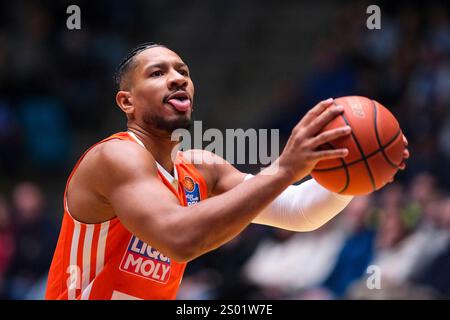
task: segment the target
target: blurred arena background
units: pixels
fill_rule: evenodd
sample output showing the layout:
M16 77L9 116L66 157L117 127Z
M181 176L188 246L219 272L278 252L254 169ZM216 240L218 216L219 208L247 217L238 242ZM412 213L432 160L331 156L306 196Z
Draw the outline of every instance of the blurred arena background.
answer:
M370 196L356 198L345 211L321 229L308 233L295 233L253 225L227 245L189 264L179 295L179 299L402 299L450 299L450 26L448 2L375 1L371 2L319 1L262 1L240 0L190 1L18 1L0 2L0 299L42 299L45 288L46 276L59 230L65 182L76 160L89 146L112 133L125 130L125 118L115 104L113 74L122 57L135 45L148 41L162 42L173 49L189 64L196 87L196 119L203 120L203 128L279 128L283 142L306 110L322 99L347 95L369 96L387 106L397 117L409 141L411 154L406 171L398 174L396 182ZM81 7L81 30L68 30L66 9L71 3ZM381 30L368 30L366 7L376 3L381 9ZM375 266L381 275L381 289L372 289L367 285L372 275L370 266ZM240 170L254 171L258 168L241 166Z

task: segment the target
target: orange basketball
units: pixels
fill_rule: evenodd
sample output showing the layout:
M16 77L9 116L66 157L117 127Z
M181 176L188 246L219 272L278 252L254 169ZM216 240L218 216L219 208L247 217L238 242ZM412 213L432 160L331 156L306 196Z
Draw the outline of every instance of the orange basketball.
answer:
M324 148L348 148L349 154L344 158L319 161L311 174L314 179L324 187L334 192L347 195L358 195L367 194L380 189L390 181L397 172L403 160L403 153L405 146L402 136L402 131L396 118L383 106L379 103L366 97L354 96L336 98L333 103L344 106L344 113L336 118L321 130L324 131L346 125L352 128L351 134L327 144Z

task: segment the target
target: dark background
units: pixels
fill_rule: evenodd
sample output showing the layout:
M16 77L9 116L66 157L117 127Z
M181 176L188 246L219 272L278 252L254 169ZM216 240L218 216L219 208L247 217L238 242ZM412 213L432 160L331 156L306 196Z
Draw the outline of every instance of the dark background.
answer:
M146 41L160 42L177 52L188 63L196 87L195 118L203 121L203 128L278 128L284 142L292 128L307 110L321 99L350 95L368 96L382 103L397 117L410 145L411 156L406 171L398 174L395 183L372 195L357 200L328 225L315 232L300 234L253 225L237 238L218 250L202 257L188 266L179 297L195 299L235 298L307 299L384 298L450 298L450 169L450 26L448 2L379 1L375 2L323 1L122 1L1 1L0 6L0 297L7 299L39 299L44 296L46 273L52 257L63 209L62 198L66 180L78 156L92 144L113 133L126 129L125 117L115 104L114 71L121 60L133 46ZM68 30L66 9L71 3L81 7L81 30ZM368 30L366 7L376 3L381 9L381 30ZM369 291L366 285L368 265L380 266L382 289ZM257 167L239 166L243 170L255 172Z

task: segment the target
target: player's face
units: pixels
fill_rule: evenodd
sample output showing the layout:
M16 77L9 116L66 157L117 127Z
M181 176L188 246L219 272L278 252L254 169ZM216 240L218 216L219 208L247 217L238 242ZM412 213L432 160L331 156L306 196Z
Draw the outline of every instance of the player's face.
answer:
M194 86L190 76L188 67L176 53L164 47L156 47L145 50L136 56L137 64L132 76L132 85L130 91L135 111L135 118L138 123L152 126L156 128L170 133L177 128L187 128L190 126L193 103L194 91Z

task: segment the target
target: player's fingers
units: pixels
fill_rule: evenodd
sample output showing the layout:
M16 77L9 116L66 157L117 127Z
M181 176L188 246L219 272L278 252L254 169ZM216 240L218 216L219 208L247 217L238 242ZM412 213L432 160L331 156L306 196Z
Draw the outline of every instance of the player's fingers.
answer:
M322 113L335 102L333 98L329 98L320 102L306 113L306 114L302 119L299 124L308 123L310 122L315 118Z
M314 135L318 132L332 120L342 113L344 109L343 106L337 105L339 106L334 106L329 108L312 121L308 127L307 125L307 135L309 136Z
M405 170L406 166L405 160L407 160L410 156L409 150L407 149L406 148L403 152L403 159L404 159L400 165L399 164L399 169L401 170Z
M405 149L403 152L403 157L404 159L408 159L410 157L410 153L408 149Z
M312 153L311 158L312 160L316 160L318 161L337 158L342 158L347 156L349 152L347 148L341 148L343 149L338 149L326 150L316 151Z
M349 126L343 126L345 127L341 127L323 132L317 136L312 139L311 140L311 145L313 149L317 148L319 146L332 141L336 139L347 135L351 133L351 127Z

